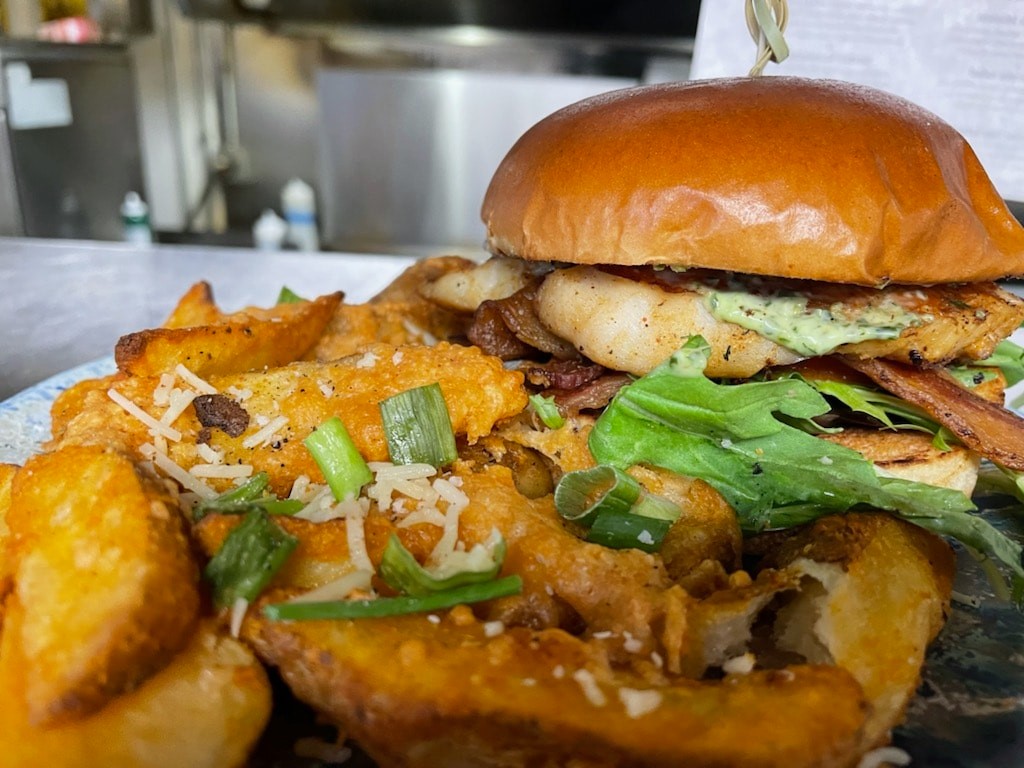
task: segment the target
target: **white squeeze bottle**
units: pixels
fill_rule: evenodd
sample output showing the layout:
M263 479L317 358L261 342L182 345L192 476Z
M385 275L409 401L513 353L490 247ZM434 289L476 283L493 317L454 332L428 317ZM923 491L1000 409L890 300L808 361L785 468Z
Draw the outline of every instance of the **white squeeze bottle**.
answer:
M149 221L149 208L136 191L129 191L125 196L120 211L123 230L123 241L138 244L150 244L153 240L152 232Z
M282 189L282 210L288 226L288 239L299 251L319 251L319 237L317 228L315 194L313 188L300 178L292 178Z
M288 232L288 224L271 209L265 209L253 226L253 232L254 244L257 249L263 251L278 251L282 249L283 243Z

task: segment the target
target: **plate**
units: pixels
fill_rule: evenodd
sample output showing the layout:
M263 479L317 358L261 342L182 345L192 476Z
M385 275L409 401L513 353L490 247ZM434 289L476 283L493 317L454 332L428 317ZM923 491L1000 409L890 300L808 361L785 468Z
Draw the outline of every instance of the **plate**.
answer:
M958 573L954 590L961 599L954 602L948 622L929 652L919 692L909 707L905 724L894 732L892 743L911 754L914 766L933 768L1024 768L1024 613L994 597L979 566L961 549L958 553ZM112 358L102 358L58 374L0 403L0 462L21 463L49 438L49 407L59 394L80 380L108 375L116 369ZM287 718L274 718L251 765L256 766L282 766L313 765L288 755L296 737L308 734L313 721L311 714L295 701L286 701ZM1000 500L991 500L980 511L985 518L1017 540L1024 542L1024 510L1003 507ZM345 766L367 768L373 764L359 754ZM887 638L880 636L876 641L883 645ZM282 688L280 698L289 698Z
M50 438L50 407L61 392L78 382L90 378L97 378L114 373L116 367L112 356L92 361L57 374L28 388L0 403L0 463L22 464L27 458L40 449L41 444Z

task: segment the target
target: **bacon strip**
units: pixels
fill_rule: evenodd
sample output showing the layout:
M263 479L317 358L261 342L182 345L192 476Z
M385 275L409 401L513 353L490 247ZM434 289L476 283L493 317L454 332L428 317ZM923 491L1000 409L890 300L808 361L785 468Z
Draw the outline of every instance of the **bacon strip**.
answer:
M973 392L964 388L949 374L941 368L932 366L917 368L883 359L859 359L845 356L844 361L851 367L867 376L887 391L921 408L940 424L950 430L968 447L996 463L1013 470L1024 471L1024 419L998 404L985 400Z

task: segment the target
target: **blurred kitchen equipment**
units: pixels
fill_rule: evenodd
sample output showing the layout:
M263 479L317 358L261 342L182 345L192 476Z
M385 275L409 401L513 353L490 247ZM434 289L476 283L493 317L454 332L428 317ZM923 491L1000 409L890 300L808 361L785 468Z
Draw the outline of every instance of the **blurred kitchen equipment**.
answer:
M287 223L271 209L265 209L253 226L253 240L255 248L261 251L270 252L282 250L288 227Z
M281 202L283 214L288 227L286 239L300 251L316 251L320 250L319 234L317 226L315 193L312 187L300 178L292 178L285 185L281 193Z
M122 223L123 239L127 242L138 244L150 244L153 240L149 217L149 208L136 191L130 191L126 194L120 209Z
M74 45L3 39L0 43L0 182L0 234L45 237L67 237L121 240L122 226L119 210L126 190L143 188L136 104L131 62L127 49L119 45Z

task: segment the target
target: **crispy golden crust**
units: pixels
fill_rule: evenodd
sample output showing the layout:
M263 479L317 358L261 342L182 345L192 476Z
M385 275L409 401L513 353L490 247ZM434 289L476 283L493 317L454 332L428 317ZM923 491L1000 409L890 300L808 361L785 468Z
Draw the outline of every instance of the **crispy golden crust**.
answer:
M940 118L896 97L863 87L826 81L771 77L646 86L591 98L553 114L529 130L509 152L494 175L481 209L492 251L528 259L593 264L664 264L872 285L890 282L916 284L989 280L1024 273L1024 229L1014 220L966 141Z
M53 768L179 768L232 768L244 765L271 712L271 690L264 671L247 646L220 635L209 621L200 626L185 648L163 669L134 690L119 697L96 714L63 724L41 728L33 726L14 694L24 686L27 670L19 666L11 648L21 620L19 612L12 614L11 629L0 644L0 688L4 693L4 703L0 710L0 767L5 768L30 768L43 765Z
M559 630L533 632L519 627L490 640L473 616L453 612L435 625L423 615L359 621L272 623L255 614L243 631L261 657L278 667L296 693L344 727L382 766L630 766L849 766L865 712L858 687L841 667L802 666L787 672L760 672L713 682L678 680L669 685L651 686L640 677L610 668L596 643L586 643ZM625 710L622 690L653 691L659 703L649 712L632 718ZM585 694L578 670L591 674L604 702L599 705Z
M885 740L889 731L902 720L904 709L916 690L927 647L941 629L948 611L955 563L951 548L935 535L887 515L879 513L827 517L797 531L778 536L770 546L766 564L802 578L802 590L779 612L775 631L780 647L802 654L812 663L834 663L848 670L858 680L872 708L865 727L863 746L865 750Z
M37 724L63 721L93 712L161 667L189 640L199 609L197 574L176 504L167 495L163 486L142 477L128 457L99 447L74 447L31 458L14 477L13 500L8 518L13 545L13 591L7 604L21 609L20 631L9 639L8 653L17 656L25 671L24 698L30 720ZM16 632L8 625L4 634Z
M151 329L128 334L119 339L115 348L115 359L121 372L138 377L155 376L173 371L179 363L200 377L222 375L283 365L301 358L317 342L341 301L342 293L324 295L314 301L279 305L269 310L252 309L226 317L208 325Z
M478 349L441 343L434 347L375 345L366 348L364 355L331 363L304 362L260 372L210 377L210 382L221 392L229 390L252 392L242 404L252 418L246 432L234 438L218 428L211 431L209 445L224 452L226 464L243 463L269 473L274 491L287 495L296 476L304 474L319 482L323 476L302 441L318 426L332 416L340 416L365 459L386 461L388 454L378 405L383 399L418 386L439 383L444 394L455 433L473 441L489 433L496 421L518 414L528 403L520 373L504 369L498 359L483 355ZM138 447L151 440L146 426L110 400L103 386L84 390L80 413L73 417L62 416L59 444L102 444L118 446L139 456ZM197 444L202 427L193 408L188 408L175 423L184 439L169 446L169 456L180 465L188 468L199 462ZM156 411L151 402L159 379L131 377L113 382L113 388L145 410ZM284 416L288 421L274 440L246 448L245 440L261 428L255 417L269 419Z

